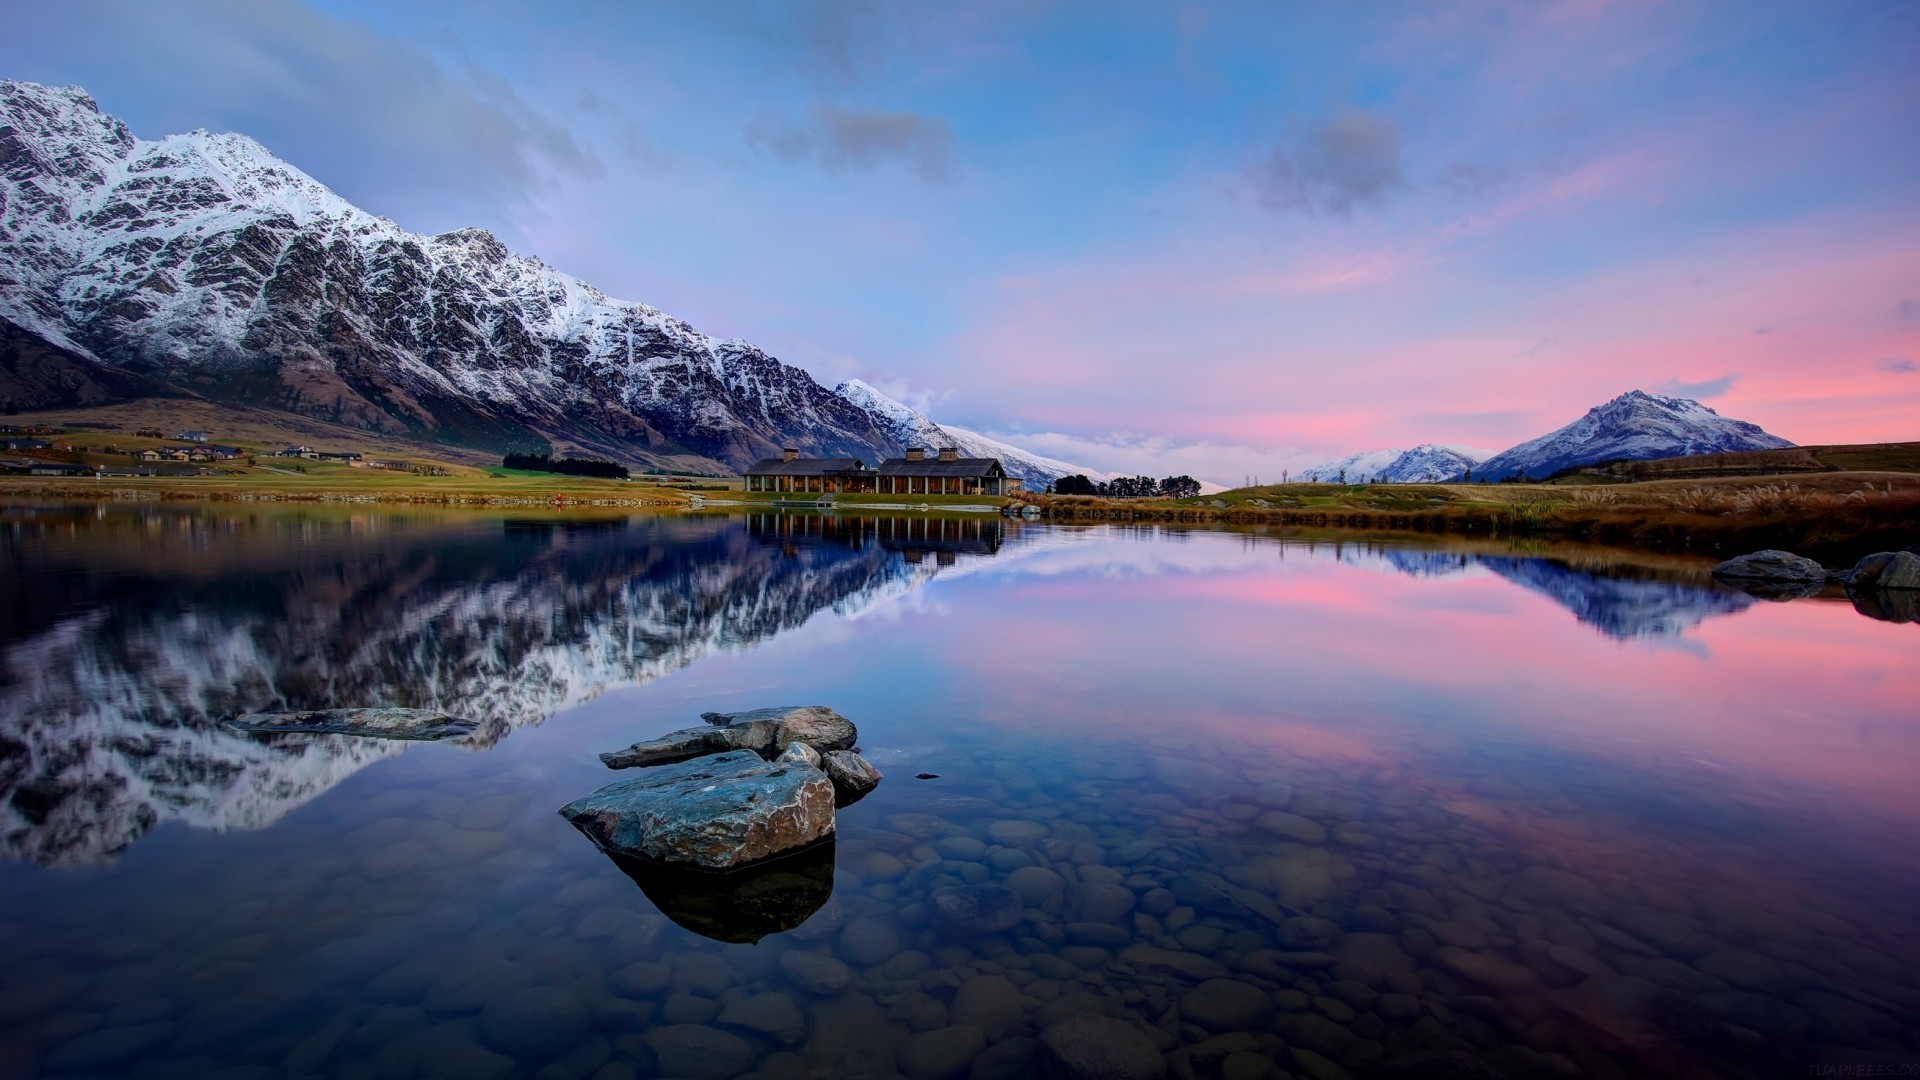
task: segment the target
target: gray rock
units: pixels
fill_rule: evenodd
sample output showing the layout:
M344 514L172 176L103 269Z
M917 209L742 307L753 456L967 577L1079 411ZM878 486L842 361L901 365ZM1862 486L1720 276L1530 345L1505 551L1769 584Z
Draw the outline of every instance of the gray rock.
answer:
M840 948L850 961L861 967L873 967L892 957L899 949L899 938L886 924L874 919L858 919L848 924L840 936Z
M986 1035L978 1028L965 1025L956 1025L910 1036L901 1043L898 1054L898 1064L903 1074L911 1080L950 1080L965 1073L973 1061L986 1047Z
M1042 1052L1058 1072L1071 1080L1159 1080L1167 1071L1166 1060L1151 1038L1130 1022L1094 1014L1082 1014L1062 1019L1048 1027L1040 1037Z
M851 971L843 962L824 954L793 949L780 956L781 968L795 984L807 992L823 996L832 996L845 992L851 985Z
M588 1008L574 993L557 987L537 986L522 989L487 1003L480 1016L480 1026L487 1043L499 1050L517 1057L550 1058L571 1047L587 1033L591 1020Z
M752 1045L738 1036L706 1026L691 1024L674 1024L645 1033L642 1037L657 1060L659 1073L664 1076L690 1078L694 1080L726 1080L747 1071L758 1057Z
M1309 844L1323 843L1328 837L1325 827L1306 817L1290 812L1274 810L1259 815L1255 820L1255 825L1265 831L1281 837Z
M1114 924L1131 914L1137 902L1134 894L1124 886L1081 882L1068 886L1066 892L1067 909L1075 921Z
M745 750L647 769L641 776L611 784L562 808L559 812L605 851L665 863L683 863L713 870L727 870L812 844L832 833L834 825L833 786L822 772L794 765L768 762Z
M473 734L480 726L478 721L456 717L434 710L395 708L363 708L246 714L225 721L228 727L254 733L323 733L413 741L433 741L464 738Z
M1878 553L1864 557L1845 575L1850 588L1862 590L1871 589L1920 589L1920 556L1908 551Z
M1273 1003L1265 992L1251 984L1229 979L1208 979L1180 1000L1180 1012L1183 1019L1214 1031L1250 1031L1263 1029L1273 1015Z
M1015 891L1025 905L1037 907L1053 896L1062 892L1067 886L1066 879L1056 872L1037 866L1028 866L1013 870L1005 880L1005 885Z
M1306 916L1301 916L1288 919L1279 926L1279 942L1288 949L1303 950L1325 950L1334 944L1341 935L1340 927L1329 920Z
M806 1038L809 1028L806 1019L792 998L783 993L765 992L739 999L727 1005L717 1017L720 1024L745 1029L773 1039L788 1046L798 1045Z
M639 962L616 971L609 978L609 983L619 993L634 997L650 997L663 991L672 982L672 970L664 964L652 962Z
M778 755L773 759L777 762L806 765L818 769L823 769L823 760L821 754L815 749L803 742L795 742L790 744Z
M664 765L735 750L765 751L771 745L772 731L769 725L738 728L692 728L679 730L648 740L637 742L622 750L599 754L600 760L610 768L618 769Z
M1712 571L1713 577L1742 585L1781 585L1824 584L1830 575L1822 565L1811 559L1780 550L1764 550L1727 560L1715 566Z
M837 750L852 750L858 742L857 727L851 722L827 706L785 706L730 713L709 712L701 714L701 719L712 725L737 728L762 723L772 726L771 751L778 754L793 742L803 742L822 754Z
M1450 945L1435 949L1427 959L1435 965L1473 982L1502 991L1516 992L1536 987L1539 981L1538 976L1530 969L1510 961L1498 954L1488 951L1473 951Z
M1033 1061L1038 1049L1038 1041L1029 1037L1010 1037L995 1043L975 1059L969 1074L969 1080L1021 1080L1033 1074Z
M834 786L838 805L845 806L856 802L877 787L883 778L882 773L859 754L845 750L835 750L822 754L822 767Z
M954 1023L978 1028L991 1035L997 1035L1020 1023L1033 1003L1006 977L999 975L976 975L961 984L954 998L951 1014Z
M935 927L950 937L965 937L1001 933L1019 924L1023 915L1021 899L1012 889L1000 885L982 884L949 887L936 890L928 896L927 905Z

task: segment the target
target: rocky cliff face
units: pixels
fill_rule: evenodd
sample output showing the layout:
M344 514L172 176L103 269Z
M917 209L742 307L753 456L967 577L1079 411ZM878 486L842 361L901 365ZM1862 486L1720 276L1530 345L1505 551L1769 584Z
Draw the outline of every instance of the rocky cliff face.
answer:
M549 439L570 440L631 461L701 456L737 469L788 444L812 454L877 458L901 449L871 415L748 343L714 339L646 305L612 299L588 284L509 250L481 229L422 237L356 208L247 137L198 131L151 141L136 138L81 90L0 81L0 316L80 356L222 399L277 408L363 428L499 450Z

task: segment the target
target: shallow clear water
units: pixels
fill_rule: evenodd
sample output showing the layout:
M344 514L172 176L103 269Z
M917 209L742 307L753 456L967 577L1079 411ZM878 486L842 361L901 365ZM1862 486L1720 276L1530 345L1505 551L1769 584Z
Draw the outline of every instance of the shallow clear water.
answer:
M11 507L0 546L0 1074L27 1076L1022 1076L1055 1063L1035 1039L1068 1017L1105 1014L1138 1028L1099 1047L1184 1076L1744 1076L1919 1065L1920 629L1863 617L1842 600L1772 603L1717 589L1696 563L1470 545L1402 547L1251 534L807 517L560 521L434 514ZM840 816L834 847L758 881L707 888L629 877L553 811L614 778L594 755L728 709L824 702L854 719L886 782ZM489 722L479 746L412 745L321 736L244 737L214 723L234 711L354 705L435 705ZM975 937L936 933L925 901L941 887L1007 882L1028 906L1014 930Z

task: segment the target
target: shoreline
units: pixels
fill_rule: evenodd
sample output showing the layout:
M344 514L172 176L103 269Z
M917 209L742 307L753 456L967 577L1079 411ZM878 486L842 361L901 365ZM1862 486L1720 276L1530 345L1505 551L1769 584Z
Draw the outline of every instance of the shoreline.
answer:
M844 499L823 506L790 499L741 498L741 492L700 492L621 481L552 477L410 477L336 474L312 477L245 475L150 478L0 478L0 498L93 502L196 502L261 505L372 505L565 511L577 509L710 512L1019 513L1029 507L1038 514L1024 519L1061 525L1115 524L1293 528L1371 534L1571 542L1620 549L1722 557L1775 547L1842 565L1874 551L1906 547L1920 539L1920 473L1825 474L1820 483L1806 486L1804 475L1744 478L1689 484L1670 481L1597 487L1541 485L1271 485L1182 500L1120 500L1024 493L997 507L977 502L868 502Z

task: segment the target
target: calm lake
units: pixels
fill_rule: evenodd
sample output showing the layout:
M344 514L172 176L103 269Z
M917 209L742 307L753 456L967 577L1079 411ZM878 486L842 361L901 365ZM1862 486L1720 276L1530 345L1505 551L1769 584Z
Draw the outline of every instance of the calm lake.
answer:
M1757 600L1713 585L1705 561L1462 543L1405 546L1253 533L794 515L570 519L417 512L14 505L0 523L0 1075L171 1077L1018 1077L1070 1063L1076 1076L1149 1077L1916 1075L1920 1067L1920 626L1866 618L1843 599ZM700 712L817 702L853 718L883 785L839 816L836 843L743 880L662 880L609 860L554 811L615 778L594 755L698 722ZM437 707L486 723L471 743L409 744L334 736L251 737L218 725L238 711L375 705ZM970 936L936 931L926 901L934 889L991 882L1015 889L1027 911L1014 930ZM1086 1015L1125 1020L1127 1038L1038 1040L1047 1028Z

